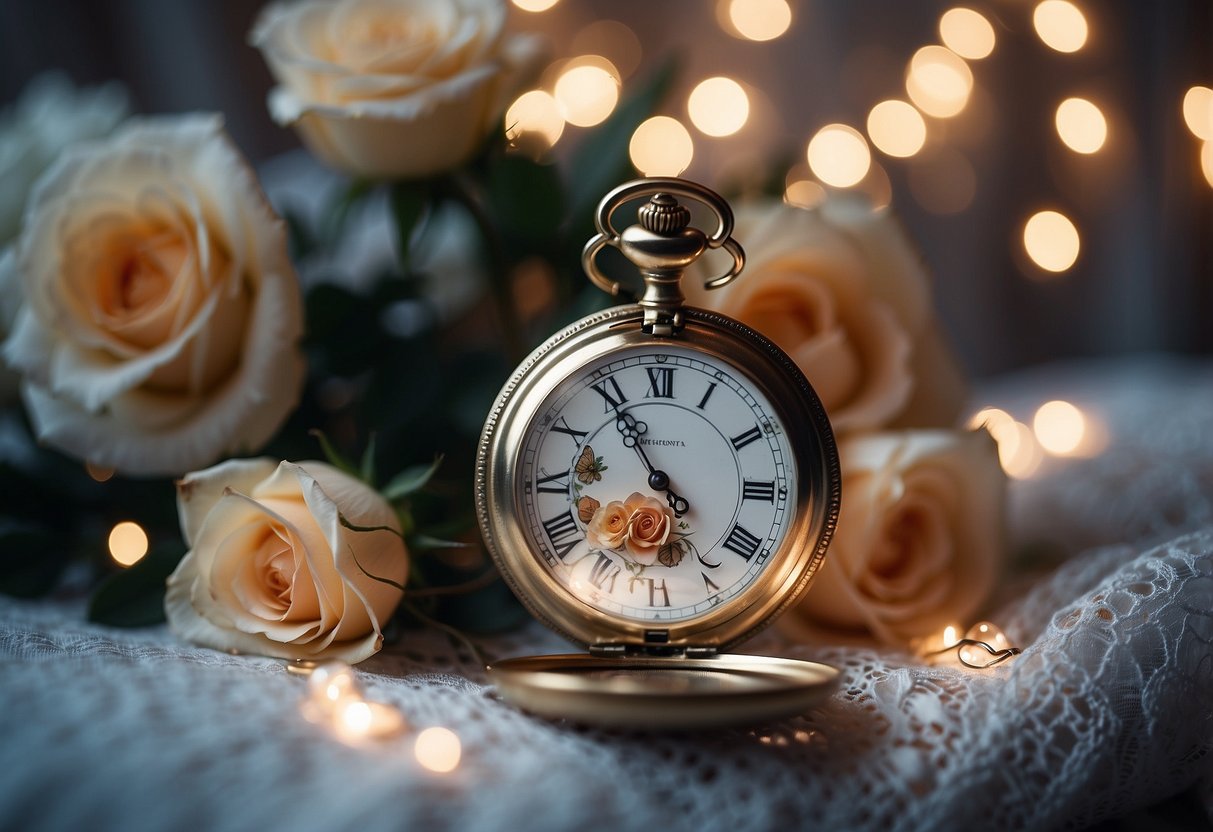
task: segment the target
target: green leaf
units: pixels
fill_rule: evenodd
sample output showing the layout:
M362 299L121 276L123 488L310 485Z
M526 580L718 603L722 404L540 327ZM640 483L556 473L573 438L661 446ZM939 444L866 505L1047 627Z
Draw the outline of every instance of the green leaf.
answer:
M359 469L353 462L343 455L332 444L325 433L318 429L311 429L308 434L317 439L327 462L336 468L354 477L358 477Z
M371 433L366 447L362 456L360 467L360 477L364 482L373 487L376 479L375 462L375 456L377 440L377 434Z
M374 184L367 180L356 179L350 182L349 186L338 196L329 212L329 218L324 231L324 236L329 245L334 245L340 238L344 231L344 227L353 208L374 189Z
M409 273L410 253L414 231L425 214L430 195L428 186L418 182L395 182L389 188L389 202L396 233L398 262L402 273Z
M434 475L442 464L444 457L440 453L430 466L412 466L397 474L380 492L390 503L410 495L424 487Z
M316 248L317 240L302 218L295 212L283 209L282 216L286 224L288 237L288 252L292 261L297 262L307 257Z
M88 615L90 621L116 627L141 627L159 624L165 620L164 601L167 578L176 567L184 553L184 548L180 546L156 547L136 564L107 578L96 590L91 600Z
M63 537L47 530L20 528L8 530L0 535L0 593L23 598L33 598L45 595L56 586L63 571L70 559L68 549Z
M570 167L570 179L572 194L569 216L574 223L580 224L591 220L597 204L608 191L627 179L635 178L628 156L628 148L631 137L637 127L654 112L669 90L677 69L676 63L672 58L662 66L635 95L623 102L612 115L581 144L573 156ZM571 230L576 235L578 229L575 225Z
M499 222L504 236L524 253L537 247L541 248L550 243L555 229L559 228L565 217L565 197L558 169L555 165L544 165L519 155L506 155L497 160L489 171L488 186L488 200L492 214Z
M462 542L443 539L424 534L415 534L408 537L408 547L411 552L419 552L440 549L465 548L470 544Z

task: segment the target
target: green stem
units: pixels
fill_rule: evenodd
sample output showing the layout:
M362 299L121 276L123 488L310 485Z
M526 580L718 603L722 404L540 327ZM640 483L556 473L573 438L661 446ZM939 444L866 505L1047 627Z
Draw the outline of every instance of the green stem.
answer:
M514 300L510 277L510 271L503 240L498 227L484 205L484 199L476 185L466 174L457 173L448 178L450 196L466 209L476 224L485 243L490 261L490 281L493 298L503 332L507 355L511 364L518 364L525 358L526 350L522 335L522 323Z

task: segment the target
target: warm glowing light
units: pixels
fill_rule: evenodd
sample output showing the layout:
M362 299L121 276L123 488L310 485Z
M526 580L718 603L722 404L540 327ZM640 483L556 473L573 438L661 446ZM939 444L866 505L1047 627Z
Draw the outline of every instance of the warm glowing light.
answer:
M88 462L85 466L85 470L94 481L101 483L106 482L114 476L115 472L115 468L101 466Z
M111 556L117 563L123 566L130 566L138 562L147 554L149 541L147 535L141 526L134 522L124 520L113 527L108 538L108 545Z
M1067 0L1045 0L1036 6L1033 15L1033 25L1040 39L1049 47L1059 52L1072 53L1082 48L1088 37L1088 26L1084 15L1075 5Z
M1201 152L1201 165L1203 173L1210 187L1213 187L1213 140L1204 142Z
M826 190L819 184L810 180L798 179L787 183L785 190L784 199L788 204L805 209L813 209L826 200Z
M634 31L623 23L613 20L598 20L587 25L576 34L569 45L569 52L573 54L593 52L607 57L618 69L620 78L627 78L637 67L641 60L643 51L639 39Z
M867 130L872 143L885 154L901 158L913 156L923 147L926 139L926 124L918 110L908 103L898 100L886 100L875 105L870 112L867 121Z
M362 695L360 686L351 667L343 662L334 661L322 664L314 668L308 678L308 686L312 699L318 703L330 708L344 700L360 700Z
M1085 99L1075 97L1066 99L1058 106L1055 117L1056 128L1059 136L1068 147L1078 153L1089 154L1096 152L1104 145L1107 135L1107 122L1101 110L1093 103Z
M749 99L743 88L735 80L725 77L713 77L700 82L692 91L688 99L688 110L691 121L698 129L709 136L718 137L732 135L743 127L749 117Z
M945 47L933 45L920 48L911 59L906 78L906 89L913 103L926 114L938 118L948 118L956 115L964 109L972 89L973 83L972 73L965 61Z
M1086 430L1086 421L1081 410L1069 402L1058 400L1045 403L1036 411L1033 421L1033 429L1037 440L1043 449L1052 454L1061 456L1073 454L1082 445Z
M1035 472L1041 461L1042 455L1033 433L1028 426L1014 420L1011 415L998 408L987 407L975 414L968 422L970 429L985 428L997 443L1000 463L1004 471L1012 477L1025 478Z
M752 41L767 41L778 37L789 29L792 15L790 5L784 0L730 0L728 7L728 20L739 35Z
M982 642L987 645L994 651L1008 650L1011 646L1006 634L997 625L984 621L976 624L967 631L964 637L971 640ZM959 648L958 657L969 666L979 668L996 663L1000 665L1011 659L998 657L987 650L977 645L966 645Z
M944 646L954 645L957 640L957 627L950 625L944 628L942 641Z
M958 7L945 12L939 23L939 32L944 45L961 57L970 60L980 60L991 54L996 42L994 29L987 19L978 12L968 8Z
M358 699L341 702L336 708L333 726L337 734L346 741L356 741L365 739L382 738L398 733L404 728L405 722L399 710L386 704Z
M540 12L548 10L557 4L560 0L512 0L513 4L518 8L524 11L531 12Z
M611 114L619 100L619 86L618 75L601 65L603 58L594 55L594 63L578 62L563 72L555 84L554 96L567 122L580 127L589 127L600 123Z
M558 141L564 130L565 120L556 99L543 90L532 90L521 95L508 109L505 117L506 135L511 142L519 141L525 134L536 137L543 143L542 149L550 148Z
M688 167L693 157L694 148L690 134L678 120L667 116L655 116L645 121L636 129L629 143L629 155L633 164L644 176L676 176Z
M461 755L461 744L457 735L448 729L440 727L432 727L424 730L418 734L414 749L416 758L423 767L436 773L446 773L455 769L458 765Z
M347 704L341 711L341 719L342 725L350 734L359 735L364 735L371 725L372 715L370 707L365 701L354 701Z
M1182 109L1185 122L1190 130L1196 137L1206 141L1213 141L1213 89L1202 86L1192 86L1184 96Z
M1025 249L1029 257L1041 268L1050 272L1062 272L1068 270L1077 259L1080 249L1080 240L1078 232L1072 221L1059 212L1049 210L1036 213L1025 224L1023 235Z
M852 127L842 124L830 124L818 131L810 141L807 150L808 163L814 174L825 183L838 187L850 187L861 181L867 173L871 164L870 150L864 137Z

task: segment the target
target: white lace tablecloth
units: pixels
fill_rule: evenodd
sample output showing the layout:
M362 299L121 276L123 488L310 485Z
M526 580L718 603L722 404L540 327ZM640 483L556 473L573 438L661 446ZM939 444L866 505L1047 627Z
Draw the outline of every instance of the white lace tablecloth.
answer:
M1165 360L1063 366L1001 382L983 395L1022 419L1047 398L1066 397L1100 420L1110 444L1095 458L1049 462L1035 477L1012 485L1015 550L1068 554L1060 568L1012 583L1009 597L991 615L1025 651L1007 666L982 672L924 666L910 655L861 647L805 647L772 632L747 650L810 658L843 667L844 683L833 697L804 716L762 728L678 736L593 730L529 717L498 700L470 657L441 634L413 635L358 668L370 697L398 705L415 728L441 724L459 733L463 760L449 775L429 773L414 760L410 735L369 747L349 747L299 716L304 683L274 660L232 656L178 643L163 628L124 631L87 624L80 602L0 602L0 829L28 830L253 829L329 830L481 829L880 829L1077 828L1135 813L1181 793L1197 814L1213 804L1213 366ZM560 651L568 646L536 625L484 644L491 656Z

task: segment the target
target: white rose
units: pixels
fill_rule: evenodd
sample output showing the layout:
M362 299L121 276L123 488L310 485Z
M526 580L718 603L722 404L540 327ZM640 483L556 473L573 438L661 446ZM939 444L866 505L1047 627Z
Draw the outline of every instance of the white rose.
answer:
M295 126L309 149L328 164L351 175L379 179L422 177L451 170L466 161L479 149L538 50L533 38L503 36L506 10L503 0L313 0L294 4L273 3L262 12L251 34L251 43L261 50L280 86L271 91L268 108L278 124Z
M1000 467L995 442L983 431L910 431L872 434L842 440L840 448L844 498L834 538L813 586L793 613L817 625L867 631L884 643L899 644L969 621L992 590L1004 560L1003 519L1006 479Z
M102 137L110 133L129 113L128 97L122 85L111 82L99 87L76 89L63 73L54 72L42 74L29 83L16 103L0 115L0 215L0 248L18 236L29 191L42 172L54 162L65 149L78 141Z
M839 433L883 427L953 426L964 402L964 386L956 362L944 346L931 312L928 280L921 259L887 209L874 211L858 200L836 198L809 212L774 200L742 206L737 213L734 235L747 252L747 264L740 278L723 289L707 292L701 287L708 266L693 266L697 278L683 281L689 302L734 317L764 333L793 358L823 400L834 428Z
M408 569L408 555L400 536L389 531L354 531L341 523L339 513L355 526L401 528L395 514L386 501L365 484L322 462L280 463L266 458L228 461L207 470L190 474L178 483L178 508L183 534L190 549L167 582L166 613L171 629L184 639L210 647L292 659L362 661L382 647L381 624L392 615L403 592L366 574L404 584Z
M305 369L298 345L303 327L301 295L286 250L285 227L265 200L249 167L224 132L219 117L185 116L133 121L104 141L74 145L37 183L14 259L25 299L3 352L8 363L24 375L23 395L39 439L93 463L133 474L177 474L211 463L223 455L257 448L271 437L298 401Z

